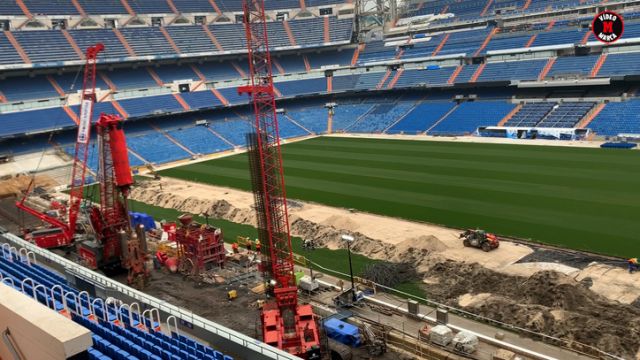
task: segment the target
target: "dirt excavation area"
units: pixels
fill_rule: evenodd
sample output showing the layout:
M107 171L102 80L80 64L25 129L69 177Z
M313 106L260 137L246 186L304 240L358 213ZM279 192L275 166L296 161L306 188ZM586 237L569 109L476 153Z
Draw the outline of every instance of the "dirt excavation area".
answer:
M462 246L458 230L314 204L292 201L289 207L292 234L312 240L318 245L336 249L344 246L339 236L347 232L356 238L351 250L371 258L412 265L422 279L429 298L495 320L562 339L564 343L588 353L594 353L590 346L628 359L637 358L640 345L640 287L637 274L628 274L623 263L574 253L568 255L563 252L509 242L502 242L499 248L489 253ZM197 214L204 213L234 222L255 225L252 193L231 189L164 178L160 180L141 181L131 192L132 199L154 205Z

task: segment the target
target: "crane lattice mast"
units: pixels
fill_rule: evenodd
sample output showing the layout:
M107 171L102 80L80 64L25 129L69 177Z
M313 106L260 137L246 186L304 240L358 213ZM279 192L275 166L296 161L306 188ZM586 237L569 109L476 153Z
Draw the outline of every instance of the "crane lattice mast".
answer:
M271 64L267 31L267 23L264 8L264 0L244 0L243 5L250 75L249 85L238 88L238 92L250 95L255 119L249 140L253 185L260 240L264 244L262 268L276 302L266 302L261 315L263 341L305 359L317 359L320 355L318 329L311 306L298 304L297 289L294 272L294 264L290 233L284 177Z

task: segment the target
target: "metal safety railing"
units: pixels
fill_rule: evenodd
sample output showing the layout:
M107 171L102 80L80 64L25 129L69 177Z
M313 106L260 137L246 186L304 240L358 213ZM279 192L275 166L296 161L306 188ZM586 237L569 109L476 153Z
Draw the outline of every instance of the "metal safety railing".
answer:
M111 289L174 317L188 322L201 329L242 346L248 350L255 352L272 359L283 360L298 360L301 359L284 351L270 346L260 341L211 321L189 311L134 289L83 267L65 258L32 244L13 234L8 233L1 236L7 240L34 253L39 257L50 261L70 270L75 274L82 276L86 280L96 285Z

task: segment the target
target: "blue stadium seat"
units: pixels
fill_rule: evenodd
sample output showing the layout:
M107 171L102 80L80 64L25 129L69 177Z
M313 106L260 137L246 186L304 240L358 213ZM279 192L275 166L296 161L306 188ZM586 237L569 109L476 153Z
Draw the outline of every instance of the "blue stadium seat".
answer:
M478 101L476 102L465 102L461 104L449 115L432 129L428 133L434 135L461 135L475 132L479 126L494 126L510 112L511 112L516 105L501 101Z

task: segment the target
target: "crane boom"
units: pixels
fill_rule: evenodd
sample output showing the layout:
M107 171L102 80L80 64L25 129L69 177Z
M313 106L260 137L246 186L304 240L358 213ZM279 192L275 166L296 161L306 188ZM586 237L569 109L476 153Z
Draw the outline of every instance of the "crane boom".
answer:
M21 200L16 203L17 208L34 216L61 231L40 236L33 234L33 239L39 247L49 248L67 246L73 242L81 203L83 198L89 146L91 124L94 103L96 102L96 64L98 54L104 50L104 44L99 43L88 48L85 54L86 60L84 68L83 87L79 112L80 114L72 171L70 197L67 223L32 208L24 203L29 194L34 181L32 181Z
M297 288L294 272L294 265L289 224L284 176L281 151L266 20L264 8L264 0L243 0L243 6L250 75L250 85L238 87L239 94L245 93L250 95L255 118L253 132L249 137L251 150L252 176L260 240L264 246L262 269L275 297L275 302L264 304L261 316L263 341L300 357L307 359L316 359L320 357L319 335L311 305L298 305Z
M93 113L93 108L96 101L96 66L98 54L104 50L104 45L100 43L88 48L86 52L86 62L84 70L83 87L79 112L80 113L72 172L69 208L69 216L68 223L71 231L75 231L79 211L83 196L87 165L89 145L91 134L91 124Z

